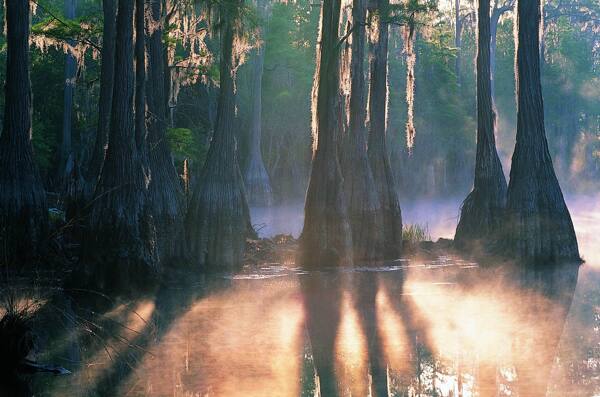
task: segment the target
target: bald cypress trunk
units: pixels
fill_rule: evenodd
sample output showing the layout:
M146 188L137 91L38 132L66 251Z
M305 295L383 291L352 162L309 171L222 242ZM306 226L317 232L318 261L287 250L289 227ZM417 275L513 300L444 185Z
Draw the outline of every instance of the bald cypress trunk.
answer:
M259 29L262 41L261 46L255 50L255 55L252 61L252 95L249 149L249 160L244 174L244 178L248 201L251 206L271 206L273 201L272 192L269 178L263 161L261 149L262 115L262 81L264 65L266 32L265 25ZM262 23L266 24L267 14L265 0L257 0L257 9L259 16L263 19Z
M352 8L352 23L353 27L350 69L351 83L351 91L349 105L350 115L348 133L344 140L343 153L340 155L344 177L344 189L347 202L349 219L352 231L352 237L355 260L367 260L380 259L383 246L383 230L381 226L383 221L380 201L373 176L367 153L367 132L366 123L367 105L365 71L366 36L365 32L366 14L366 0L354 0Z
M29 33L30 17L29 2L25 0L12 0L6 2L6 39L7 47L4 118L0 140L0 264L20 264L34 260L47 230L47 206L44 188L36 165L34 161L31 140L31 88L29 76Z
M136 84L135 97L135 126L136 142L137 148L141 156L142 161L145 167L147 162L146 153L146 69L145 16L145 4L146 0L135 0L135 80Z
M492 103L490 67L490 18L489 14L490 0L479 0L478 11L478 39L477 68L477 145L474 187L463 203L461 210L461 216L456 230L455 241L457 245L462 246L479 241L485 243L494 238L503 219L506 202L506 196L507 186L501 163L497 153L495 142L495 114Z
M235 134L235 114L233 68L234 59L232 50L235 37L234 25L239 17L238 13L241 6L241 0L230 0L221 4L220 11L221 56L220 65L220 87L216 125L206 161L196 188L193 193L187 219L187 228L189 248L193 259L203 271L235 271L241 264L245 248L246 237L253 233L241 174L238 161Z
M538 0L518 1L517 12L518 35L517 42L517 95L518 101L516 146L513 154L507 200L507 222L504 238L505 249L523 261L544 263L579 259L578 246L572 222L553 168L545 133L543 103L540 78L540 55L539 51L540 5Z
M374 31L370 35L369 57L370 71L369 118L368 155L380 202L383 234L384 238L382 256L389 259L398 258L402 251L402 219L400 206L394 178L386 145L388 93L388 24L385 18L388 12L389 0L378 0L377 9L370 10L373 14L372 21Z
M58 163L58 168L56 178L57 185L62 189L62 184L69 175L68 165L69 159L72 155L72 129L73 103L76 80L77 64L75 57L70 51L65 56L64 78L65 78L63 101L63 114L62 135L61 144L59 148ZM64 5L64 13L66 18L75 19L75 11L76 7L75 0L67 0ZM71 39L69 45L75 44Z
M98 123L95 141L91 158L86 171L86 195L91 197L101 172L102 166L104 161L110 126L114 76L115 41L116 37L116 0L103 0L103 31L101 57L100 89Z
M89 232L87 237L85 251L89 253L88 261L96 261L104 265L125 266L125 270L134 270L142 266L152 266L156 265L154 226L146 208L146 179L136 142L134 116L134 100L135 92L133 35L134 1L119 1L117 23L114 92L112 103L109 144L101 174L95 193L91 208Z
M168 102L166 90L166 57L163 40L164 24L164 10L162 6L162 0L150 0L148 13L150 20L149 24L150 28L147 41L148 59L148 78L147 83L148 129L148 164L151 177L148 189L148 196L156 227L158 243L158 255L162 263L183 255L184 235L184 221L183 217L185 204L182 189L177 172L173 163L167 138Z
M338 33L340 21L340 2L336 0L323 0L321 8L321 20L317 51L317 69L315 73L313 91L313 129L314 149L311 173L305 201L305 220L300 242L300 263L306 267L333 266L352 263L352 239L343 187L343 181L338 156L340 98L339 94L340 70L340 49Z
M460 0L454 0L455 15L455 43L454 43L456 50L455 69L455 73L458 86L461 84L461 57L462 35L462 21L460 15Z

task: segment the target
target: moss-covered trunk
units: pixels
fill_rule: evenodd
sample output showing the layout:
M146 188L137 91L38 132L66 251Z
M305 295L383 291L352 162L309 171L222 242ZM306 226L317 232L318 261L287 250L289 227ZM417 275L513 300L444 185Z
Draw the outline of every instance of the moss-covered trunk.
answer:
M214 134L200 178L192 197L186 223L190 252L193 261L204 271L219 271L230 272L236 270L241 264L245 248L246 237L253 232L241 174L238 161L235 134L235 112L233 54L233 44L235 37L234 25L238 22L241 0L230 0L223 3L220 7L221 58L220 63L220 88L216 124Z
M96 188L91 208L89 229L85 245L86 261L98 263L103 266L112 266L125 267L124 271L156 265L155 244L155 233L152 218L148 213L146 200L147 180L136 143L134 116L134 95L135 89L133 36L134 2L120 1L118 6L114 88L111 113L109 144L100 178Z
M540 76L539 30L541 10L539 0L518 1L517 14L518 33L517 42L517 128L516 145L513 155L507 199L507 221L503 245L507 253L527 262L540 262L544 263L579 259L578 246L572 222L553 168L545 133L543 103Z
M5 103L3 126L0 143L0 264L21 264L35 260L47 230L47 221L48 213L45 192L37 167L34 161L31 140L31 88L29 76L29 33L30 17L29 2L25 0L12 0L6 2L6 43L7 47L6 60Z
M343 188L343 179L338 158L339 114L340 108L339 83L340 48L339 44L340 2L335 0L324 0L321 9L321 18L317 52L317 69L315 73L313 91L313 129L314 149L311 174L306 196L304 225L300 241L300 253L299 260L302 265L308 267L333 266L352 263L352 238Z
M400 257L402 250L402 218L398 195L386 145L387 114L388 98L388 38L389 28L386 20L389 4L389 0L378 0L376 9L370 9L371 30L369 36L369 62L370 68L369 119L368 155L380 201L382 225L384 237L382 256L389 259Z
M479 0L478 11L478 35L477 70L477 143L474 187L463 203L459 222L456 231L455 240L458 246L464 246L479 241L487 244L491 239L497 238L498 229L503 219L506 202L506 196L507 186L501 163L497 153L495 141L495 113L493 107L491 90L490 59L490 0Z

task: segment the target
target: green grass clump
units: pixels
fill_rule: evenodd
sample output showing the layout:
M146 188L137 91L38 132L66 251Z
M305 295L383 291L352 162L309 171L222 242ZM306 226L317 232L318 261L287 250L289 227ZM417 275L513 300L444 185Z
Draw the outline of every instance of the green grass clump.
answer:
M403 226L402 239L410 243L411 244L415 244L424 241L430 241L431 237L429 233L428 224L423 225L417 224L409 224Z

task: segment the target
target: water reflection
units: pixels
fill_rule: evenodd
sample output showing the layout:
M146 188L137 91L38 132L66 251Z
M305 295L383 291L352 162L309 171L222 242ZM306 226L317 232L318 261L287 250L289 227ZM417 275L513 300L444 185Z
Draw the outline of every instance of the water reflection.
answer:
M573 339L559 344L580 271L577 265L523 269L506 265L483 268L447 256L434 261L397 261L393 267L334 269L308 272L294 267L269 267L232 278L195 279L185 272L141 293L100 294L84 287L53 294L37 312L41 338L37 360L71 368L73 375L61 377L35 375L32 386L35 396L369 396L530 396L565 395L557 381L561 374L573 383L568 363L559 364L560 351L578 343ZM580 332L590 324L578 324L572 319L570 333ZM598 342L590 339L588 347Z

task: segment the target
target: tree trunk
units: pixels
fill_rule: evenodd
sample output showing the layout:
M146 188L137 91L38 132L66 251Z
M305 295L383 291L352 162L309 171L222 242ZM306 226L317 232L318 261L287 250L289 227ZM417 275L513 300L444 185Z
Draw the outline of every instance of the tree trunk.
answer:
M109 145L91 209L89 233L86 250L91 255L85 259L115 266L126 266L126 270L133 272L137 269L156 265L154 227L151 219L146 210L146 187L147 183L136 142L134 116L134 93L135 89L133 35L134 1L120 1L118 5L114 89L111 114Z
M268 174L264 165L261 150L261 140L262 104L261 100L262 90L262 81L265 51L266 30L264 27L260 29L262 41L261 46L256 49L254 58L252 62L253 71L252 76L252 88L251 97L252 97L249 147L249 158L247 167L245 171L244 178L248 201L251 206L270 206L273 202L272 191ZM258 13L265 24L267 16L265 0L258 0L257 5Z
M352 263L352 239L343 187L343 181L338 156L337 142L340 134L339 127L340 98L339 94L340 70L340 48L338 35L340 20L340 2L336 0L323 0L321 10L321 20L317 51L317 66L314 78L313 93L313 156L311 173L306 195L304 225L300 241L300 253L299 262L305 267L334 266Z
M201 172L200 180L195 189L191 201L187 219L188 243L193 259L203 271L235 271L240 265L244 255L246 237L254 234L251 224L241 173L239 168L234 127L235 121L233 66L234 60L232 50L235 37L234 25L239 17L241 0L229 0L220 6L221 51L220 70L220 87L216 126L205 164Z
M343 151L341 155L341 163L344 176L344 188L346 200L348 204L348 214L351 227L355 261L380 259L383 251L382 209L370 164L367 152L366 110L367 106L365 72L364 67L366 39L365 29L366 15L366 0L354 0L352 8L352 23L353 27L350 72L351 84L350 105L350 116L348 133L344 140Z
M497 42L497 30L499 22L499 19L501 15L495 7L492 13L490 25L490 36L491 40L490 47L490 87L491 95L493 103L495 103L495 92L496 70L496 64Z
M148 192L150 204L156 226L158 241L158 255L161 262L167 262L183 255L184 237L184 221L183 217L185 204L182 187L179 181L179 176L173 164L169 144L166 137L168 114L166 59L163 40L164 24L164 11L162 7L162 0L150 0L149 9L150 25L149 35L147 40L148 58L147 104L148 108L148 164L151 177Z
M517 50L517 132L515 149L513 154L507 200L507 223L504 238L504 250L527 262L556 262L564 260L579 260L578 246L571 218L554 171L545 134L543 103L540 78L540 56L539 49L540 1L518 1L517 20L518 27Z
M455 0L455 42L454 44L456 49L455 70L457 84L460 85L461 83L460 73L461 61L461 57L462 21L460 17L460 0Z
M503 219L503 212L506 205L506 198L507 186L501 163L497 153L495 142L495 114L492 103L490 69L490 0L479 0L478 7L478 45L477 62L477 144L474 187L463 203L461 210L461 216L456 230L455 241L459 247L478 241L485 243L494 238Z
M98 123L95 142L90 162L86 171L86 184L87 182L86 194L89 198L92 196L104 162L110 126L113 90L115 67L114 61L115 55L116 25L116 0L103 0L103 27L101 71Z
M67 177L67 165L69 162L69 158L72 154L72 125L73 101L76 81L77 63L75 57L70 51L65 56L65 62L64 75L65 79L64 92L62 138L59 150L57 181L61 186ZM64 6L65 17L69 19L74 19L76 10L75 0L66 0ZM71 41L71 45L75 44Z
M378 13L374 13L372 22L375 30L370 35L370 70L369 119L368 154L372 171L380 201L383 234L384 238L384 246L381 254L387 259L398 258L402 251L402 218L398 195L386 145L387 114L388 98L388 23L380 17L388 14L389 0L378 0Z
M491 14L490 31L491 40L490 49L490 62L491 84L491 90L492 102L495 102L495 86L496 64L497 40L497 30L500 18L505 13L514 9L514 0L508 0L502 5L498 7L498 0L495 0L493 9Z
M40 250L41 241L46 235L48 212L44 188L36 165L33 158L33 151L31 143L31 89L29 75L29 31L30 17L29 2L25 0L12 0L5 3L7 56L6 61L5 104L3 128L0 138L0 209L0 263L9 264L17 263L20 265L35 259Z
M147 167L146 144L146 71L145 16L145 4L146 0L135 0L135 66L135 80L136 84L135 95L135 135L137 148L140 154L143 165Z

